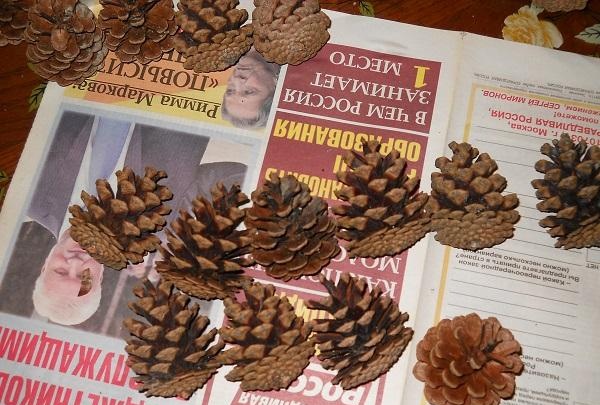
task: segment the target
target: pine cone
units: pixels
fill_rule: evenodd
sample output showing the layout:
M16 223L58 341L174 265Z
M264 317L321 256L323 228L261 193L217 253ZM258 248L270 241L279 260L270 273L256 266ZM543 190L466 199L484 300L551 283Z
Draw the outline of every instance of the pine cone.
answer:
M432 230L437 232L435 239L443 244L462 249L476 250L500 244L513 236L514 224L521 218L515 209L519 202L516 194L500 195L506 186L506 178L494 172L498 169L496 163L487 153L479 154L478 150L467 143L450 142L449 146L453 152L452 158L441 157L436 160L435 165L442 173L431 173L432 191L426 209L432 213Z
M401 313L396 303L388 297L383 297L379 287L370 292L364 281L343 272L337 286L321 274L320 281L327 289L330 296L322 302L308 301L308 308L327 311L332 315L334 319L317 319L313 321L314 340L318 345L319 357L324 368L339 370L332 383L339 384L345 389L350 389L373 380L388 371L399 358L413 336L413 329L403 326L409 317L407 313Z
M552 212L557 214L547 216L539 222L540 226L548 228L548 234L559 239L554 246L567 249L600 246L600 148L596 146L587 147L586 141L582 141L575 145L567 134L563 134L560 140L554 139L551 144L545 143L541 148L541 153L549 157L551 161L541 159L535 165L535 169L544 175L544 179L536 179L532 181L532 185L536 190L536 197L543 200L536 205L541 212Z
M476 404L487 405L498 405L500 401L511 397L515 390L515 376L521 373L523 366L520 356L521 347L509 330L502 327L496 318L491 317L483 320L476 314L471 314L440 321L438 325L429 329L422 341L418 343L416 351L417 361L412 372L417 379L425 383L424 394L429 403L433 405L472 405Z
M138 375L135 379L139 385L139 392L145 392L147 396L156 396L169 397L178 396L188 399L195 391L203 386L217 371L222 364L215 359L225 344L220 340L209 348L217 333L216 328L204 333L209 323L209 318L197 314L200 307L196 304L189 306L189 298L184 294L173 291L172 284L161 281L156 287L146 279L143 284L134 289L134 293L140 299L129 304L129 308L148 322L144 322L130 318L126 319L123 324L135 338L128 340L125 350L129 354L127 365Z
M9 44L14 45L19 44L24 38L24 33L28 23L28 9L33 5L33 0L2 0L0 3L0 47L5 46Z
M99 24L106 36L106 44L109 49L114 52L121 61L126 62L137 61L142 64L160 60L163 54L173 49L173 36L177 30L173 0L99 0L103 6L99 15Z
M212 189L212 204L200 195L193 200L193 216L186 211L181 211L179 216L171 225L172 231L167 229L168 250L161 246L160 250L164 259L158 262L156 268L165 280L173 282L177 287L186 293L202 299L221 299L233 295L252 279L243 274L243 268L252 264L252 260L245 256L249 251L251 242L247 231L236 231L246 213L238 207L248 202L247 196L241 192L239 186L232 186L229 192L223 184L219 184Z
M69 212L74 216L69 220L72 226L70 233L73 239L97 261L117 270L124 268L128 262L139 263L143 260L144 255L159 248L160 240L154 233L160 231L164 226L166 221L164 217L171 211L163 202L172 198L172 194L168 187L156 183L166 177L166 173L150 167L146 168L144 177L136 176L130 168L126 167L121 171L116 172L118 184L116 197L108 181L102 179L95 181L98 197L92 196L83 191L81 197L88 211L77 205L69 206Z
M108 51L104 44L104 36L101 29L96 26L95 16L87 6L78 0L38 0L30 7L28 17L30 21L25 32L25 38L29 43L27 50L27 57L35 73L48 80L57 82L61 86L80 83L85 79L93 75L103 67L105 58Z
M340 250L334 235L335 231L335 224L328 216L328 205L323 199L311 196L307 185L299 182L296 178L290 175L280 178L274 173L266 183L251 194L253 206L248 210L245 223L250 232L253 248L252 255L256 262L265 267L267 275L286 281L318 273Z
M397 151L393 151L384 157L379 151L381 146L377 141L363 142L363 153L348 151L343 157L349 169L337 173L337 177L345 186L335 194L341 199L349 203L336 206L331 210L337 215L338 237L351 242L346 247L351 257L377 257L397 254L409 248L428 233L431 220L424 210L428 197L425 193L416 193L420 178L415 177L409 180L406 174L406 161L402 159Z
M177 22L182 30L175 39L175 49L186 57L183 67L198 72L211 72L224 70L235 64L243 54L249 50L252 44L252 25L241 26L247 21L248 15L247 10L235 8L239 5L239 0L180 0L176 17Z
M241 381L242 391L263 390L277 390L287 388L303 371L307 367L310 358L314 353L314 346L308 339L310 328L301 317L295 316L294 309L287 299L274 295L276 289L272 286L255 283L245 289L246 302L240 304L231 298L224 299L226 313L230 325L220 329L220 336L228 343L234 344L234 347L222 353L219 359L223 364L236 365L225 378L230 381Z
M253 13L254 37L254 44L256 49L267 61L277 63L281 65L288 64L297 65L311 58L326 44L330 37L327 30L331 24L331 19L320 10L319 0L253 0L256 7Z

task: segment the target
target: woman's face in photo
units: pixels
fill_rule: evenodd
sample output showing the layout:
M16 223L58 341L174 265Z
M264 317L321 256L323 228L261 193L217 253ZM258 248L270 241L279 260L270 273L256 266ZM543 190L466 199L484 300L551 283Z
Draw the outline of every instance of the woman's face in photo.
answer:
M263 62L257 60L253 53L252 54L242 57L234 69L233 75L229 78L225 95L228 110L231 114L243 119L251 119L256 117L261 108L267 99L273 95L276 83L276 79L274 75Z

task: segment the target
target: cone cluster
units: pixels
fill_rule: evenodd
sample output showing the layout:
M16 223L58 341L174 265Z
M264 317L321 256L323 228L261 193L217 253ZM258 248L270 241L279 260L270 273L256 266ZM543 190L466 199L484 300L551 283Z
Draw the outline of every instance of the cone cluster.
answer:
M0 4L0 47L8 45L16 45L23 41L25 30L28 24L28 9L33 5L33 0L3 0Z
M440 321L438 325L429 329L422 341L418 343L416 352L417 360L413 373L417 379L425 383L424 393L428 402L433 405L463 405L474 404L497 405L504 399L512 397L515 390L515 376L521 373L523 366L520 356L521 347L509 330L502 327L496 318L491 317L483 320L476 314L471 314Z
M363 142L363 152L347 151L344 158L348 170L337 172L337 178L345 185L335 194L343 201L347 203L336 206L332 211L337 215L338 237L349 242L346 247L351 257L377 257L397 254L407 249L426 235L429 230L430 219L423 209L429 197L424 193L417 193L420 178L414 177L409 179L406 173L407 163L395 149L385 156L380 153L381 145L376 141Z
M192 201L192 215L183 209L167 231L167 248L161 246L162 260L158 262L156 268L165 280L173 282L177 288L200 299L222 299L233 295L246 284L250 282L250 278L243 274L243 268L252 264L252 260L248 256L251 241L248 231L236 230L245 217L245 211L239 207L249 201L247 196L241 192L239 186L232 186L229 190L221 183L212 188L212 203L200 195Z
M296 316L294 309L287 299L276 296L274 286L255 283L245 289L246 302L241 303L228 297L224 301L228 325L220 330L220 334L223 339L234 346L221 354L218 359L225 364L236 366L225 376L228 381L241 381L241 389L245 391L285 389L302 374L314 352L314 346L308 339L310 328L301 317Z
M117 193L115 194L107 180L101 179L96 181L97 198L84 191L80 194L86 209L78 205L69 206L69 211L73 216L70 220L72 238L98 262L118 270L126 267L128 263L140 263L148 252L155 251L160 244L160 239L154 234L163 228L166 222L165 217L171 210L164 202L172 198L172 194L168 187L156 183L166 177L166 173L147 166L143 177L137 175L127 166L121 171L117 171Z
M554 214L544 217L539 223L541 227L548 228L548 234L558 239L555 246L567 249L600 246L600 148L596 146L587 147L585 140L575 145L567 134L563 134L560 139L556 139L549 143L545 143L541 148L541 153L547 156L550 160L542 159L535 163L535 170L545 175L543 179L536 179L532 181L532 185L536 191L536 197L542 201L537 204L537 208L542 212Z
M486 153L480 154L478 150L467 143L450 142L449 146L453 153L452 158L441 157L435 160L435 165L440 171L431 175L431 183L432 191L426 209L431 213L431 229L436 232L435 239L443 244L467 250L477 250L499 244L512 237L514 232L514 224L521 218L515 209L519 202L516 194L501 195L506 186L506 179L496 172L498 164Z
M351 276L344 272L336 285L321 274L320 280L329 292L329 296L322 302L309 301L309 308L327 311L333 319L317 319L313 320L314 341L318 346L319 353L318 357L325 369L339 370L331 383L339 384L345 389L350 389L375 379L389 370L397 361L413 336L413 329L403 326L409 317L407 313L401 313L396 303L388 297L383 297L380 289L376 288L371 291L363 280Z
M276 63L297 65L313 57L329 40L329 34L327 30L331 24L330 18L322 12L318 0L254 0L255 8L253 12L254 38L254 45L256 49L267 61Z
M176 20L182 31L175 38L175 48L186 57L184 68L193 70L197 72L208 72L224 70L235 64L243 54L249 50L252 44L252 25L242 25L248 20L248 14L246 10L237 8L239 0L181 0L178 4L178 10Z
M146 64L152 61L160 60L163 54L173 49L173 36L177 30L175 19L175 13L172 0L99 0L103 7L99 14L99 25L106 35L106 45L110 51L114 51L121 62L131 62L136 61L142 64Z
M328 215L328 204L321 198L311 196L308 186L290 175L279 178L275 173L251 195L253 206L248 209L245 224L250 232L253 248L252 255L255 261L264 267L268 275L286 281L317 273L334 257L339 253L339 247L335 238L335 223Z
M209 318L198 314L199 308L197 304L189 305L189 297L173 290L173 285L164 281L155 286L147 280L133 291L138 300L129 304L130 309L144 320L129 318L124 321L124 325L134 337L128 341L125 350L129 354L127 364L137 375L136 380L140 392L144 392L148 396L172 397L177 396L187 399L198 389L202 387L217 371L221 364L217 359L217 354L225 347L221 340L211 346L217 332L216 328L207 332Z
M55 81L62 86L80 83L85 79L93 75L103 67L105 57L108 51L104 43L104 36L102 30L97 26L95 16L89 8L78 0L36 0L29 10L29 22L24 35L29 44L27 48L27 57L35 73L48 80Z

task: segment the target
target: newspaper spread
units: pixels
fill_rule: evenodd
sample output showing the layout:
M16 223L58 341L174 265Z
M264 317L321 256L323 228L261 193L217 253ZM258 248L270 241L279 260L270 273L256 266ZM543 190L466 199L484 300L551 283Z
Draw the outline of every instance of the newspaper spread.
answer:
M509 404L550 404L597 405L600 353L598 334L600 299L594 288L600 284L600 251L591 249L565 251L553 248L553 239L536 223L541 217L530 181L538 176L533 169L541 145L565 133L594 145L600 142L600 62L588 58L466 34L421 28L393 22L327 12L332 17L331 40L315 58L299 66L274 67L252 52L232 69L210 75L185 71L176 52L148 65L122 64L110 53L102 72L80 84L65 89L50 85L37 116L3 210L0 225L0 404L129 405L181 404L181 399L148 398L136 391L133 372L126 366L124 318L132 316L127 306L132 288L144 277L157 280L153 265L159 254L150 254L144 263L118 272L97 266L69 250L67 206L80 203L80 190L95 194L95 179L106 178L114 184L114 171L126 165L138 172L150 164L169 173L166 183L174 192L172 220L198 193L207 196L213 183L240 184L247 195L273 173L295 175L331 205L340 204L333 193L341 187L334 174L343 167L341 156L347 150L360 150L363 139L380 139L383 153L396 149L408 162L409 175L421 177L421 190L428 191L435 158L448 153L448 141L468 141L495 158L508 181L508 191L519 194L521 218L514 238L496 247L474 253L445 247L428 237L401 255L374 259L349 259L344 249L322 272L335 281L343 271L354 274L399 302L401 310L410 314L409 325L415 329L415 338L397 364L387 374L369 384L348 391L330 383L332 375L313 360L302 376L285 391L245 392L223 378L228 370L222 370L189 400L192 404L243 405L318 405L425 404L421 384L412 375L416 345L429 327L443 318L477 311L482 317L495 316L522 342L526 370L517 380L517 393ZM307 321L323 314L307 309L305 301L326 295L316 276L285 283L269 278L259 266L248 270L251 277L274 284ZM216 328L224 323L221 302L201 302L201 310ZM92 268L92 286L82 292L82 270ZM70 295L69 303L52 297Z

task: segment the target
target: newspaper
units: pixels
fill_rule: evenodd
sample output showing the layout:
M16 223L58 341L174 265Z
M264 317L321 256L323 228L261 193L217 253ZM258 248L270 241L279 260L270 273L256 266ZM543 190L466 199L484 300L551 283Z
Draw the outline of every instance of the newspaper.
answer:
M171 219L198 194L207 195L214 182L238 183L247 194L272 173L295 175L332 206L340 203L333 194L341 187L334 174L344 167L341 156L347 150L360 150L363 139L379 139L384 154L396 149L408 162L409 175L421 177L421 189L428 192L435 158L448 153L447 142L464 140L491 154L508 180L508 191L519 194L521 218L514 238L494 248L473 253L441 246L429 236L397 257L350 259L344 249L322 272L335 281L343 271L356 275L397 301L416 333L412 343L390 372L370 383L348 391L331 384L332 372L321 368L316 358L286 391L246 392L225 379L226 367L189 400L194 404L328 405L425 404L422 384L412 376L416 345L428 328L441 319L475 311L482 316L496 316L522 343L526 369L518 379L516 396L506 404L597 405L599 372L593 365L600 362L598 296L594 289L600 282L600 253L597 249L561 250L553 248L553 240L536 223L541 217L530 181L537 177L532 164L539 159L539 146L565 133L594 145L600 138L600 63L590 58L461 33L428 29L383 20L326 12L332 17L331 40L313 59L298 66L274 67L252 52L235 67L220 73L200 74L184 70L178 53L166 54L162 61L146 65L122 64L110 53L103 70L91 79L65 89L49 84L0 217L0 404L129 405L181 404L179 399L148 398L136 391L133 372L126 366L124 318L132 316L126 305L132 298L131 289L143 277L158 278L152 266L159 254L150 254L144 263L118 272L92 264L69 250L67 206L80 203L81 189L95 194L94 179L105 178L115 184L114 171L126 165L139 172L148 164L168 171L166 182L174 192ZM256 279L274 284L307 321L323 314L306 308L305 301L326 295L316 276L285 283L269 278L258 265L247 272ZM201 302L201 310L216 328L224 323L221 301ZM83 266L92 268L92 287L81 292ZM53 293L71 295L76 311L51 298Z

